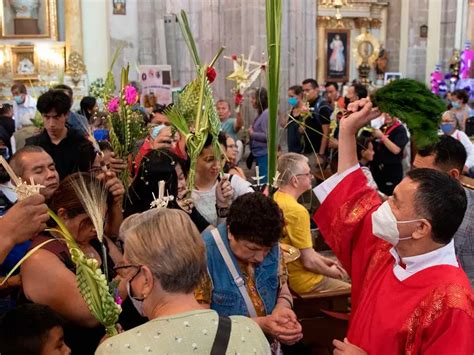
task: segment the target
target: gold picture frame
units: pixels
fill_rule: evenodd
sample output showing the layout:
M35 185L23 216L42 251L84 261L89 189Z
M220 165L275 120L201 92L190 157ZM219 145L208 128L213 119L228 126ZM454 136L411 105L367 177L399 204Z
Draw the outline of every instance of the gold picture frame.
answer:
M40 38L58 40L57 17L57 13L56 0L31 0L34 5L35 1L39 6L33 8L37 10L30 11L26 10L21 14L19 10L15 15L15 10L11 0L0 0L0 38L5 39L13 39ZM20 4L22 3L17 0L13 0Z
M37 54L33 45L29 45L27 46L12 46L11 48L12 68L13 80L37 80L39 75L38 71L39 63Z

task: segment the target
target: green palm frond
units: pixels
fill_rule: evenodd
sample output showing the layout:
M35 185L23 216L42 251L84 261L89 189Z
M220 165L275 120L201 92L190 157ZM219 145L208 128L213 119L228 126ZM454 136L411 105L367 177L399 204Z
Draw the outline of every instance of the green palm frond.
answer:
M438 138L438 129L442 114L445 110L445 106L442 100L428 89L425 84L412 79L399 79L391 82L371 95L371 102L382 111L400 119L407 125L414 138L417 147L421 148L436 142Z

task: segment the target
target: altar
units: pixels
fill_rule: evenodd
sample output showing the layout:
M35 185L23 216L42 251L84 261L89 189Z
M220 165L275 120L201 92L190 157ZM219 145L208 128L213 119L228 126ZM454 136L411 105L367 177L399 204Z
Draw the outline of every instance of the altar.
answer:
M36 97L53 85L63 83L73 87L75 95L79 97L87 95L87 79L85 67L82 60L82 40L81 11L80 0L71 0L60 2L53 0L0 0L0 101L6 101L11 100L10 87L14 81L23 82L31 95Z

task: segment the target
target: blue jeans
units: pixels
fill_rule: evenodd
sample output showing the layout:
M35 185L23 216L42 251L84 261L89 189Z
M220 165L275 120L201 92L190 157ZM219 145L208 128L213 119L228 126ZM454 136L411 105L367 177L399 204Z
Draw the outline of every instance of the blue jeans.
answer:
M264 156L256 157L255 158L257 166L258 164L259 170L259 176L265 176L261 179L260 180L260 185L265 184L267 183L268 171L268 155L262 155Z

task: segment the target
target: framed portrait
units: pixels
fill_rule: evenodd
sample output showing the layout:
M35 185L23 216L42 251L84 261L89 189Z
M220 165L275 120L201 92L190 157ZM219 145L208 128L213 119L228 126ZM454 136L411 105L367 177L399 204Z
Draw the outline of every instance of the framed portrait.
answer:
M325 63L326 81L345 82L349 80L349 73L350 67L349 63L350 55L349 57L350 49L350 30L346 29L326 29L326 54Z
M12 56L12 72L14 80L34 80L38 79L38 59L35 50L34 46L11 46Z
M384 86L392 81L397 80L402 78L402 73L398 72L386 72L384 75Z
M126 0L112 0L113 6L113 14L116 15L126 15Z
M57 39L57 25L56 0L0 0L1 34L1 38L8 38L12 39L25 38L46 38Z

